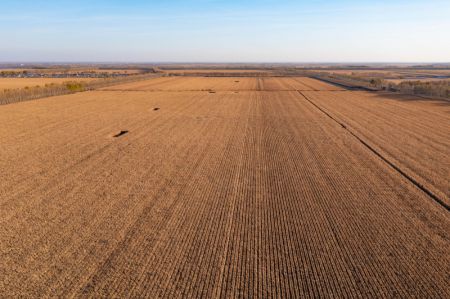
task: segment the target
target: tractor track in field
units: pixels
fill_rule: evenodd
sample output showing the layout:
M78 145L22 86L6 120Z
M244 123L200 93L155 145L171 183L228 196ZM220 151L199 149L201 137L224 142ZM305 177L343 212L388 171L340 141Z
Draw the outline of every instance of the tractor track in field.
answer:
M348 125L338 120L334 117L331 114L304 95L301 90L296 90L302 97L332 120L338 124L361 143L374 154L382 160L389 166L398 172L402 176L409 181L415 186L426 194L437 203L450 212L450 206L446 202L431 191L422 184L409 175L397 165L391 161L367 142L348 128Z

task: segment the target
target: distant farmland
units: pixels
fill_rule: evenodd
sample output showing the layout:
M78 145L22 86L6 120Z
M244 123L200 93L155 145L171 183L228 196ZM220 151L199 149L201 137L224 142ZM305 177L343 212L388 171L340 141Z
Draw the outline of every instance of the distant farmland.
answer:
M43 87L47 84L58 84L66 82L88 82L94 80L100 80L97 78L0 78L0 91L7 89L19 89L27 87L34 87L38 86Z
M265 298L354 297L449 298L450 248L449 234L450 176L450 102L383 92L352 91L310 78L300 77L228 78L163 77L111 86L97 90L0 106L0 297L34 297Z

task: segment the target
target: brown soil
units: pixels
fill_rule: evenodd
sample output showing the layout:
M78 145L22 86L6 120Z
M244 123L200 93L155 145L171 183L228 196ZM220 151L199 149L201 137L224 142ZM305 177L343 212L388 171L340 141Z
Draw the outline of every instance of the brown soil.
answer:
M309 78L282 78L278 77L260 78L250 78L226 77L228 78L212 77L201 78L195 77L161 77L147 81L143 81L123 84L105 88L104 90L115 91L154 91L180 92L187 91L272 91L276 92L283 91L294 91L298 90L305 91L311 90L324 91L328 90L337 91L341 91L344 89L334 86Z
M450 122L450 102L443 100L430 100L418 97L380 93L354 92L336 93L318 93L304 92L308 97L344 123L361 137L368 142L406 172L427 188L431 190L450 206Z
M315 80L303 78L162 78L116 86L114 91L95 91L0 106L0 297L156 297L255 298L282 297L404 297L449 298L450 246L449 241L450 221L448 211L372 152L347 130L359 135L409 172L414 173L442 196L447 194L441 185L446 169L448 178L448 106L430 101L394 99L390 96L342 90ZM348 125L348 130L329 117L319 107ZM129 132L117 138L105 138L122 131ZM151 112L154 107L162 108L156 113ZM203 90L215 90L215 95Z

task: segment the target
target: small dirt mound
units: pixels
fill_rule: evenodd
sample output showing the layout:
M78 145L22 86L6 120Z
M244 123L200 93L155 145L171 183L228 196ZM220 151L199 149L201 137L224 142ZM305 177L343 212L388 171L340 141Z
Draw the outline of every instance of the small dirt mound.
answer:
M128 133L130 131L126 130L122 130L113 135L114 138L116 138L124 135Z
M153 111L157 111L161 109L159 107L155 107L154 109L153 107Z

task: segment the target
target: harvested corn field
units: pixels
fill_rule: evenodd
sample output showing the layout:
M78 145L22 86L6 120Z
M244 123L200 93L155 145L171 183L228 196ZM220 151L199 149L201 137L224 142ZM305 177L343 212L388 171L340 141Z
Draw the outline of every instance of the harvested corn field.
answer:
M0 106L0 257L0 297L93 297L208 298L402 297L445 298L450 296L449 279L450 266L448 196L450 128L448 103L412 98L397 99L385 94L350 91L309 78L225 78L165 77L109 87L105 89Z
M164 91L171 92L194 91L294 91L299 90L303 91L320 90L333 90L338 91L344 89L334 86L309 78L290 78L272 77L268 78L232 77L223 78L217 77L162 77L149 81L128 83L105 88L104 90L115 91Z
M445 201L446 205L450 205L450 140L449 136L450 130L450 102L426 99L418 97L384 93L351 92L341 93L318 93L304 92L304 95L331 114L340 122L345 123L347 128L354 131L357 135L373 146L384 156L399 166L412 177Z

